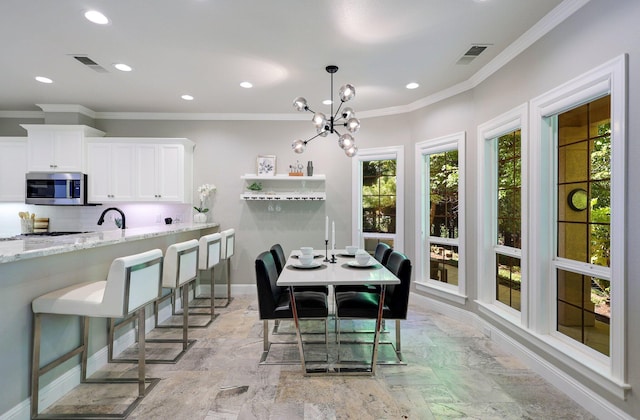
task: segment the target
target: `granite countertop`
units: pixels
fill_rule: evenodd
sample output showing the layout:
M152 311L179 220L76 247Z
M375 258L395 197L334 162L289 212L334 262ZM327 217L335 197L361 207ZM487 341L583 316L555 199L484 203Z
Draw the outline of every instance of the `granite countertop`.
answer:
M24 239L0 241L0 264L69 252L109 245L130 241L140 240L182 232L218 227L219 223L181 223L169 225L156 225L144 227L111 230L60 236L31 237Z

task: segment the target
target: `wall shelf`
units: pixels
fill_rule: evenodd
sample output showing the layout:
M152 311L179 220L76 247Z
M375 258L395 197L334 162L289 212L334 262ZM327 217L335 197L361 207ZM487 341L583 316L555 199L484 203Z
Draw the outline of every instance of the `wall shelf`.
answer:
M240 199L247 201L326 201L325 185L324 183L326 178L324 174L320 174L312 176L290 176L287 174L280 174L273 176L267 176L252 174L246 174L240 177L245 183L244 187L245 191L240 195ZM262 184L262 191L250 191L246 190L248 186L254 182L258 182Z

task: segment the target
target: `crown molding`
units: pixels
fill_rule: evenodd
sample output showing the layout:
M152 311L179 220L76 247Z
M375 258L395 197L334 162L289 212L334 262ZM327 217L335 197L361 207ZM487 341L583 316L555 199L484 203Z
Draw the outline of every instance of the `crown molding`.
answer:
M79 113L87 116L94 119L96 118L96 112L84 106L76 104L35 104L39 107L45 112L68 113Z
M301 121L310 119L307 115L291 114L269 114L247 113L171 113L131 112L96 112L96 119L139 120L183 120L206 121L282 121L299 120Z
M29 119L43 119L45 115L43 111L4 111L0 110L0 118L6 118Z

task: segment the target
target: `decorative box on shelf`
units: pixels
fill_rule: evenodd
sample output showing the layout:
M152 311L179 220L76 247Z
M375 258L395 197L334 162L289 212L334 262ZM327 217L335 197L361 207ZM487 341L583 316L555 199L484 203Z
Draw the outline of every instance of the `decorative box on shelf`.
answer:
M273 176L262 176L254 174L247 174L240 177L245 181L244 189L257 184L261 185L261 190L254 190L244 191L240 196L241 200L252 201L266 201L270 200L291 201L326 201L325 184L326 176L321 174L312 176L296 175L290 174L280 174Z

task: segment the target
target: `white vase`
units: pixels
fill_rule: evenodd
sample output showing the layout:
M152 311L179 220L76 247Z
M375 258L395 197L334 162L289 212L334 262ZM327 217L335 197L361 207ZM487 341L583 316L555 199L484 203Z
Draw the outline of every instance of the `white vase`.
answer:
M197 212L199 213L195 213L193 217L193 221L196 223L206 223L207 219L207 215L204 213L203 213Z

